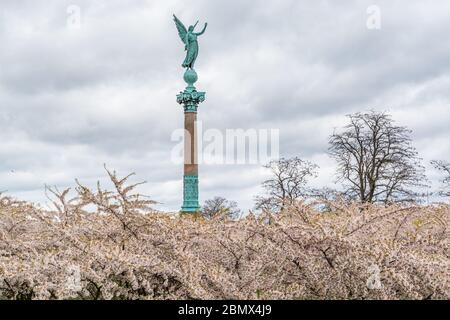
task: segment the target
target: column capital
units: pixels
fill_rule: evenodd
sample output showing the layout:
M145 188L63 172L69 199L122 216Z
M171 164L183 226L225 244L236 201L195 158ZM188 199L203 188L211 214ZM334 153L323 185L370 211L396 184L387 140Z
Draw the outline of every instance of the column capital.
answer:
M177 102L182 105L183 105L185 113L186 112L192 112L196 113L198 108L198 105L205 100L206 93L204 92L200 92L196 91L195 87L191 86L188 86L184 91L179 93L177 96Z

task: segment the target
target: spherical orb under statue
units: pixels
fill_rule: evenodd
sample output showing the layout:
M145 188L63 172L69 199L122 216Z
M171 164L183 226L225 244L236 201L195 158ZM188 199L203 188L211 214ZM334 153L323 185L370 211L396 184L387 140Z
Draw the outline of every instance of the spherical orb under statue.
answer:
M190 86L191 86L198 80L198 76L195 70L193 69L187 69L184 75L184 79L186 83Z

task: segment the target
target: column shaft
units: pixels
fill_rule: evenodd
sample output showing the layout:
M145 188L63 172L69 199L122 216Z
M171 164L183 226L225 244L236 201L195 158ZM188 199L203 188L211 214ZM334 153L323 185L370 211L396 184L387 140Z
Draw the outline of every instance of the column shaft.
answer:
M197 130L196 126L197 116L197 112L187 111L185 113L185 129L184 152L184 171L183 188L184 190L183 195L184 199L182 208L182 212L189 213L197 212L200 208L198 198L199 198L198 189L198 169Z

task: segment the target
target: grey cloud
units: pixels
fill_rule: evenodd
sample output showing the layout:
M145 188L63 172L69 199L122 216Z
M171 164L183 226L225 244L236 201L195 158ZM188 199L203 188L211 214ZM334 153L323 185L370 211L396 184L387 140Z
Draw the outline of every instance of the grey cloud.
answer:
M424 159L435 158L450 159L450 150L442 146L448 140L450 57L449 33L450 5L447 0L433 1L432 5L419 1L320 1L193 1L97 0L56 1L2 0L0 15L0 137L5 142L0 145L0 189L28 199L44 201L43 183L71 186L75 177L92 185L99 178L104 180L103 163L124 174L135 171L138 179L150 181L142 190L162 202L161 208L177 210L181 200L181 167L170 162L170 152L175 143L170 141L171 132L182 126L182 109L175 101L175 96L184 86L180 65L183 58L183 48L172 22L171 14L175 13L186 23L198 20L209 23L208 31L201 39L197 70L200 76L198 88L207 92L207 100L200 108L199 117L207 128L280 128L280 149L283 155L299 155L320 162L322 169L316 184L333 184L333 163L325 155L328 137L336 127L340 127L348 113L370 109L389 110L399 124L407 125L413 130L416 145ZM249 209L264 177L258 166L205 166L201 168L202 200L217 195L227 196ZM371 31L366 28L367 7L373 4L380 6L382 17L382 30ZM71 4L78 5L82 11L82 26L80 30L68 30L66 7ZM431 178L437 180L437 174L430 169Z

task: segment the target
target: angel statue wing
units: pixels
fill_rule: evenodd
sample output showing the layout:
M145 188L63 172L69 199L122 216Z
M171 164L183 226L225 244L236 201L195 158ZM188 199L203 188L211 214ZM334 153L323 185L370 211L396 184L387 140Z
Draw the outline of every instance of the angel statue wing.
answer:
M187 30L186 28L180 20L174 15L173 15L177 30L178 30L178 33L183 43L186 45L186 40Z

